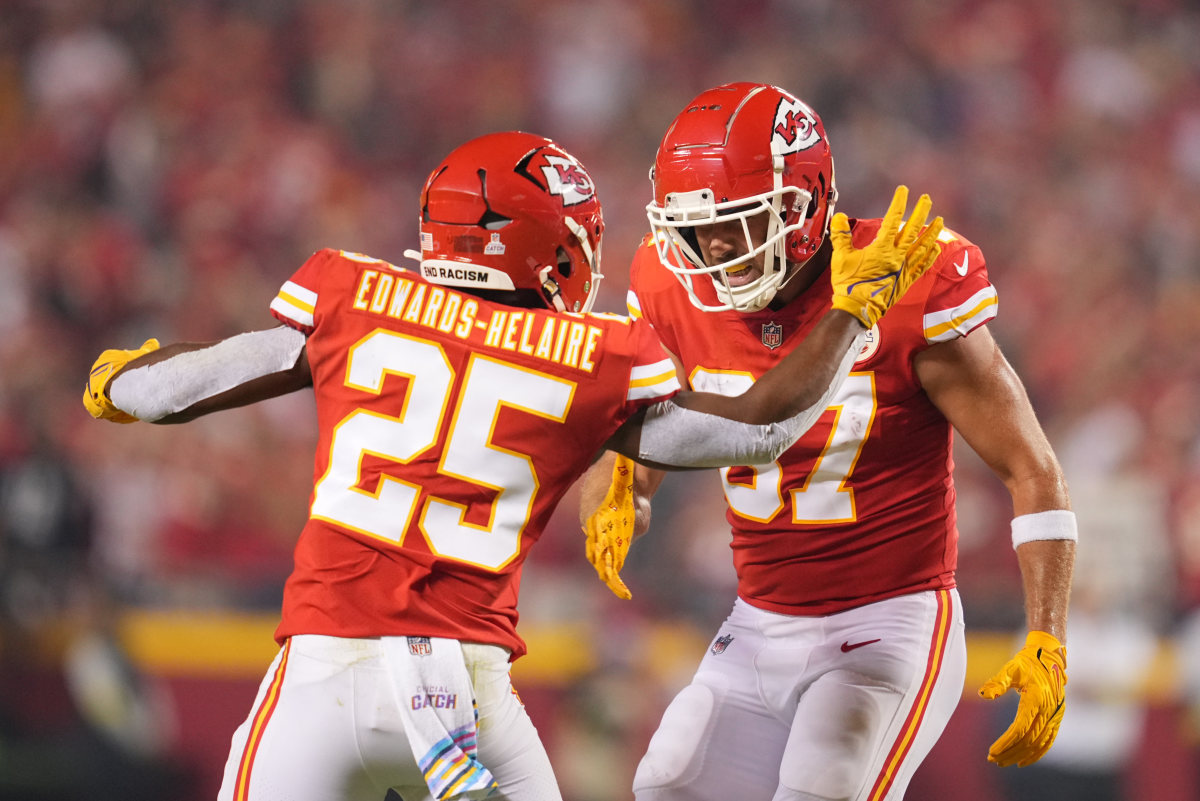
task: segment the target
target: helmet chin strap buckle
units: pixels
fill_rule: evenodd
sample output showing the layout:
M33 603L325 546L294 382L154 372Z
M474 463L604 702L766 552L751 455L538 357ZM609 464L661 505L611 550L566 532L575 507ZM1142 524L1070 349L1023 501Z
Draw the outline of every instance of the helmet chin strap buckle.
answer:
M561 290L558 284L550 275L553 269L553 265L546 265L539 272L539 281L544 292L555 310L561 312L567 311L565 303L562 298L561 294Z

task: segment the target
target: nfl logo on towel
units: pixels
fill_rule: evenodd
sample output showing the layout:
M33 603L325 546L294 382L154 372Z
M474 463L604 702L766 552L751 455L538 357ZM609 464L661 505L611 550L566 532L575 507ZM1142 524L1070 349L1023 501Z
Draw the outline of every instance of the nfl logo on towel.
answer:
M782 344L783 338L783 325L773 322L762 324L762 341L764 345L773 350L778 348Z
M415 637L409 636L407 640L410 653L415 656L423 656L432 655L432 645L429 637Z

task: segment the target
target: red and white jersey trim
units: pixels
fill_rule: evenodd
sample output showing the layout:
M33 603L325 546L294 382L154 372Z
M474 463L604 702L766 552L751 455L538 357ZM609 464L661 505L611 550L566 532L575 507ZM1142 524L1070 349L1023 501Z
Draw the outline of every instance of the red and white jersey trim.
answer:
M681 387L678 381L674 363L669 359L664 359L653 364L637 365L631 369L629 389L626 398L630 401L658 398L679 391Z
M639 299L634 291L631 289L627 291L626 300L627 308L631 317L638 318L643 317Z
M925 314L922 319L925 339L930 344L948 341L964 336L997 316L998 308L997 292L993 286L988 285L955 307Z
M311 329L314 324L314 312L318 298L318 294L290 280L285 282L270 305L272 311L292 321L306 329Z

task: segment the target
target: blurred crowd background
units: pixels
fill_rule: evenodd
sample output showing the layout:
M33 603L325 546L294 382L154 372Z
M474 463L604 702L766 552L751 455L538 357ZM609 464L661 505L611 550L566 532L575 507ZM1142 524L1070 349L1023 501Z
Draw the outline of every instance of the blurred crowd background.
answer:
M992 331L1024 380L1070 481L1082 532L1070 624L1069 704L1058 744L1036 768L1002 771L985 764L986 747L1011 719L1012 706L979 702L970 683L1000 666L1023 628L1019 575L1008 538L1008 494L964 444L958 448L962 592L971 639L971 677L950 729L912 784L912 799L1200 799L1200 90L1200 7L1186 0L904 0L417 1L413 0L0 0L0 799L213 798L232 731L245 715L274 648L270 637L310 488L314 416L310 397L297 395L180 427L99 425L80 406L87 369L102 348L226 336L275 324L266 309L279 284L320 246L358 251L399 263L416 241L416 197L427 172L455 145L487 131L518 128L552 136L590 167L606 212L601 310L623 310L628 261L646 228L647 172L665 126L701 89L738 79L775 83L804 97L822 115L835 155L842 210L853 216L880 216L898 182L932 195L936 213L983 248L1001 302ZM571 801L626 799L634 767L668 700L687 679L735 595L718 478L706 473L670 476L656 503L651 534L635 546L625 573L635 599L617 602L584 562L573 493L536 550L524 578L521 625L532 651L513 671Z

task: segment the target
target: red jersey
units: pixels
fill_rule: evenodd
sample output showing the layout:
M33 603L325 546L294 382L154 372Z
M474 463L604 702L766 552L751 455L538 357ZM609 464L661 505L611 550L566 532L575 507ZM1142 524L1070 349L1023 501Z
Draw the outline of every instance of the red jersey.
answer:
M359 637L390 635L436 636L504 646L520 657L526 647L515 631L521 565L561 498L612 433L638 408L671 397L679 388L674 369L653 330L643 322L612 315L559 313L504 306L428 282L417 274L365 256L324 249L309 259L284 285L270 306L277 319L307 334L306 350L313 378L319 431L310 515L296 545L294 570L286 584L278 641L296 633Z
M945 232L939 259L872 331L843 387L818 422L774 464L722 469L740 597L755 606L784 614L825 615L897 595L954 586L957 546L951 426L923 391L914 372L914 357L930 345L963 336L995 316L998 301L979 248L955 234ZM652 323L666 347L679 357L693 389L738 395L794 348L832 305L828 270L785 308L752 313L700 311L692 305L679 281L660 264L649 238L637 251L631 271L630 310ZM872 241L881 220L853 220L853 243L860 248ZM704 302L717 302L710 282L695 282Z

